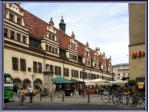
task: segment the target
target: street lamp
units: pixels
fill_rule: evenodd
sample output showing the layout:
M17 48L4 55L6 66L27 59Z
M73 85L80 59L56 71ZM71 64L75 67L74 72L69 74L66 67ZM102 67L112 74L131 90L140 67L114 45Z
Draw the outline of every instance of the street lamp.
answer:
M35 76L34 75L33 73L32 76L32 87L33 85L33 80Z
M85 82L84 79L85 81L85 69L83 68L82 72L83 84L83 97L84 95Z

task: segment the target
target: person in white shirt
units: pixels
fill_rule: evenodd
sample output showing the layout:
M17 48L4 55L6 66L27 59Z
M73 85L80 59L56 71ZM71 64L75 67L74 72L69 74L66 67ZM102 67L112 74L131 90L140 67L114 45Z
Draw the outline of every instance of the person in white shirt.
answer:
M34 88L31 88L31 86L28 87L28 91L30 98L30 103L32 103L32 100Z

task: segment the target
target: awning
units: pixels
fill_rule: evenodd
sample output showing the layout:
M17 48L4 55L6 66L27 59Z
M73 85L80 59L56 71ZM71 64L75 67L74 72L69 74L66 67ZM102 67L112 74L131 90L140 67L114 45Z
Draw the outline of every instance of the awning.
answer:
M53 79L53 83L72 83L72 81L62 77L57 77Z
M83 83L85 82L78 80L74 79L70 80L73 82L71 83Z

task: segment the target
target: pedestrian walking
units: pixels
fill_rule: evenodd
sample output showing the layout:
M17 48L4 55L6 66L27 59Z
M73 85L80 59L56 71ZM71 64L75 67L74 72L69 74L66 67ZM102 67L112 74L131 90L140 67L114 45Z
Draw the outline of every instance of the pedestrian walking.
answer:
M79 98L79 93L78 89L75 89L75 98Z
M30 85L28 88L28 92L30 97L30 103L32 103L33 91L34 91L33 87L32 89Z
M25 98L24 94L24 90L22 86L18 91L18 95L20 98L20 106L22 104Z
M13 90L14 94L17 95L17 87L15 86L14 85Z

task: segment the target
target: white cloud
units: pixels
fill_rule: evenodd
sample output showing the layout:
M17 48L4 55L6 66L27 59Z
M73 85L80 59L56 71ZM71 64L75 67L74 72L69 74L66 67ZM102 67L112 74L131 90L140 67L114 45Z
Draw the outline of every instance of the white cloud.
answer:
M111 56L112 58L112 64L124 63L128 63L128 51L129 38L128 23L128 4L126 3L46 3L42 4L44 3L37 4L39 3L30 4L22 3L21 5L27 10L28 10L47 22L49 21L50 17L53 17L54 22L56 27L58 28L58 24L62 15L64 16L64 18L66 25L66 32L69 36L73 30L76 36L76 39L85 44L87 40L88 41L91 48L93 49L96 47L100 47L102 52L104 51L108 57Z

